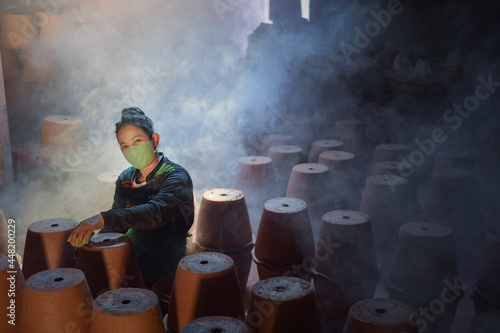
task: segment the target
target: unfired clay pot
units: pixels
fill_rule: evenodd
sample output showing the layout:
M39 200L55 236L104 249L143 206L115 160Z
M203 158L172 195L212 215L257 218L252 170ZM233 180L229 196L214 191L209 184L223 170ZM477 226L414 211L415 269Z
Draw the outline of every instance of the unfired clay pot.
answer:
M311 223L314 239L317 238L321 221L321 216L325 213L334 209L335 201L332 194L328 192L328 167L322 164L312 163L304 163L295 166L292 170L287 188L286 196L301 199L305 201L307 205Z
M319 156L322 152L326 151L337 150L342 150L343 148L343 142L339 140L329 139L331 140L319 140L315 141L312 143L309 155L308 163L318 163Z
M197 227L194 241L203 247L228 250L238 250L243 248L252 242L252 232L247 208L245 198L243 192L233 189L214 189L209 190L204 193L200 204Z
M78 222L72 219L58 218L48 219L35 222L29 225L26 237L24 252L23 273L27 280L32 275L43 270L58 268L69 268L74 267L74 263L75 249L67 242L67 238L78 224Z
M280 333L319 332L318 327L314 289L310 283L301 279L293 277L276 277L257 282L252 288L252 293L246 322L251 332L258 333Z
M91 323L89 333L107 333L111 332L130 333L163 333L165 332L158 300L157 296L150 290L135 288L119 288L102 294L94 300Z
M118 233L105 233L96 235L85 245L77 250L75 267L81 269L85 274L92 294L94 298L106 291L124 287L137 288L143 288L143 283L142 278L133 249L132 244L128 236Z
M404 332L411 333L418 333L417 326L412 325L413 321L413 317L412 310L406 305L400 302L390 299L376 298L378 299L368 299L359 301L351 307L343 333L363 333L367 332L374 333L400 333Z
M260 261L269 263L273 267L289 267L293 265L300 266L305 259L314 255L314 241L306 204L303 200L295 198L285 197L279 197L267 201L263 209L255 246L255 257Z
M208 316L227 316L243 320L245 316L240 287L233 260L229 256L213 252L206 252L186 256L179 263L173 288L167 319L167 329L172 333L179 333L185 325L197 318Z
M74 331L85 333L89 332L89 327L91 316L92 298L83 272L77 269L71 268L59 268L38 272L26 280L26 285L24 289L23 302L19 332L22 333L29 333L38 332L42 333L65 332L70 329Z
M286 193L286 189L291 172L294 166L300 163L302 151L303 151L301 147L296 146L284 145L279 146L274 146L269 149L268 155L273 161L274 169L275 167L276 185L277 193L283 195Z
M0 322L0 331L3 333L18 333L18 327L21 317L22 301L25 282L24 278L15 255L13 257L8 255L7 253L0 253L0 289L2 293L0 296L0 315L2 319ZM17 324L13 326L11 323ZM12 306L12 301L14 302Z
M243 321L229 317L219 316L208 316L206 317L198 318L185 325L181 331L181 333L250 333Z
M324 332L341 332L351 306L360 300L374 297L376 285L380 275L377 265L369 216L361 212L346 210L336 210L323 215L322 224L314 258L316 259L316 269L313 273L313 277L322 327Z

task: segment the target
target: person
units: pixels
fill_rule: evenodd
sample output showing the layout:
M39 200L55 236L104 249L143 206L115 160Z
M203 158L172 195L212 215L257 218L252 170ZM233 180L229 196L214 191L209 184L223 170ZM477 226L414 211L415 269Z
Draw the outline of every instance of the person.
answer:
M181 166L170 161L162 152L158 152L157 147L160 141L160 135L154 132L152 120L140 109L136 107L122 109L121 120L116 123L116 136L124 157L132 166L123 171L117 179L114 200L111 209L81 221L67 239L73 246L78 247L88 243L94 231L100 229L100 233L113 232L123 233L130 237L145 286L150 288L159 277L175 273L178 263L186 254L186 238L194 220L194 202L192 181L188 172Z

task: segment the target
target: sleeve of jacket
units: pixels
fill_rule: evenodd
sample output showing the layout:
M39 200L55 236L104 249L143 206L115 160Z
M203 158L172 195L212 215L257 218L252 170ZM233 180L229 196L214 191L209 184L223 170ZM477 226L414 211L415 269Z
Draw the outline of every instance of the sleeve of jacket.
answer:
M132 228L146 230L153 230L167 227L169 225L172 230L181 229L187 232L193 223L194 212L193 197L193 189L191 180L188 174L179 173L165 178L158 193L152 198L147 203L126 208L114 208L119 206L119 196L115 195L115 201L111 210L102 213L104 219L105 225L117 229L123 229Z

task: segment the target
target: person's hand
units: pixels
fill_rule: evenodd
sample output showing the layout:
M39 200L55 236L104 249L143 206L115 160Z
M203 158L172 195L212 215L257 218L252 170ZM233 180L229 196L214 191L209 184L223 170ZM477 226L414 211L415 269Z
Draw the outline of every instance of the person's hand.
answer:
M93 231L100 229L104 226L104 220L101 214L96 215L81 221L75 229L70 235L67 240L74 247L80 247L88 243L92 235Z

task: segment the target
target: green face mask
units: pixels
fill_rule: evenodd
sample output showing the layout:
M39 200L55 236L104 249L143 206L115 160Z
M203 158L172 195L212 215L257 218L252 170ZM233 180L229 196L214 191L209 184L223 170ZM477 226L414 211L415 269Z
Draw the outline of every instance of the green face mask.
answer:
M127 149L123 155L130 164L137 169L141 169L147 166L155 154L155 151L150 141L144 144L131 146Z

